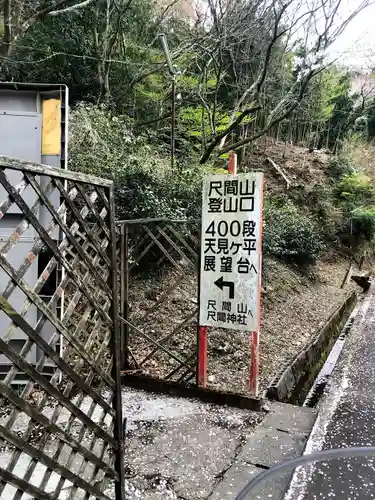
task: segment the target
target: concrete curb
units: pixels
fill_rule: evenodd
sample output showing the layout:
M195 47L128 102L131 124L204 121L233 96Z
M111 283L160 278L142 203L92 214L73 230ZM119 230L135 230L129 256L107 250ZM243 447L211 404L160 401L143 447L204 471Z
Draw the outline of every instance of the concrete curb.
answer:
M144 375L131 375L124 373L121 378L123 385L155 393L168 394L179 397L195 398L202 401L219 405L223 405L256 411L261 411L264 403L264 398L260 398L250 397L235 393L216 390L208 388L202 388L192 384L190 385L162 379L158 379Z
M336 310L325 323L316 333L308 346L304 348L273 382L267 390L266 395L267 399L296 404L302 404L307 394L309 387L319 372L328 354L343 328L355 306L358 300L357 294L354 290Z
M254 431L215 487L207 499L212 500L234 500L238 494L254 476L259 474L265 470L287 460L302 455L307 441L316 419L316 409L297 407L282 403L270 403L270 412ZM249 495L249 499L267 500L271 498L275 500L282 500L289 485L292 473L286 472L277 477L263 483Z

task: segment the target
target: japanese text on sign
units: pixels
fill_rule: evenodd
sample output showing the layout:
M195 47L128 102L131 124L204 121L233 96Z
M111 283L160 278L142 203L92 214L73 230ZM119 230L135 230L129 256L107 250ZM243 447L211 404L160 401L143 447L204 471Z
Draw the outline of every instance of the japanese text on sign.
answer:
M201 261L200 326L213 326L245 331L257 330L259 326L259 313L261 262L261 237L263 173L251 173L236 175L216 175L205 177L203 191Z

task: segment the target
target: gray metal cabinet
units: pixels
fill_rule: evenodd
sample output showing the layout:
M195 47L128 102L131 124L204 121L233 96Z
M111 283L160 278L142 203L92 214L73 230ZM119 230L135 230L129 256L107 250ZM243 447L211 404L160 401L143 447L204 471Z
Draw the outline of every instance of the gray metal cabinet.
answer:
M66 168L67 157L68 91L65 85L5 83L0 81L0 154L32 162L41 163L57 167ZM61 129L59 154L42 155L43 99L59 99L61 104L61 114L60 123ZM7 254L7 259L17 269L21 264L38 236L30 226L22 235L20 239ZM0 221L0 252L4 243L22 220L21 210L14 204ZM39 274L41 264L40 260L36 258L23 278L30 286L34 286ZM13 307L20 313L26 298L20 289L13 292L9 299ZM25 335L18 329L14 329L10 344L19 352L25 341ZM40 222L46 228L51 221L51 215L45 207L41 206L37 213ZM30 208L38 198L30 186L23 191L22 196ZM40 316L35 307L30 307L25 317L31 326L35 326ZM8 331L11 322L5 314L0 313L0 336ZM5 173L14 186L21 180L22 176L20 172L6 170ZM4 292L9 283L9 278L4 271L0 270L0 293ZM54 331L52 325L47 321L42 331L43 337L48 341ZM29 354L28 361L36 363L42 354L39 349L34 349ZM59 206L60 198L57 188L50 195L50 199L55 207ZM0 356L0 374L7 371L9 364L5 356ZM4 188L0 187L0 203L7 195ZM59 240L59 233L57 228L51 234L54 240ZM41 184L44 189L47 183L47 179L42 179ZM42 298L48 303L49 296Z

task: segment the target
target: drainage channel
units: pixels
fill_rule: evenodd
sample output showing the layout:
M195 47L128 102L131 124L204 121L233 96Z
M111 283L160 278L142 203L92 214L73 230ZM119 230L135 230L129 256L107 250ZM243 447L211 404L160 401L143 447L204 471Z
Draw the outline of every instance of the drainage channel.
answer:
M358 306L356 306L335 343L326 360L322 368L314 382L302 406L313 408L316 407L323 393L331 375L336 365L346 340L346 338L351 329L356 315L358 311Z

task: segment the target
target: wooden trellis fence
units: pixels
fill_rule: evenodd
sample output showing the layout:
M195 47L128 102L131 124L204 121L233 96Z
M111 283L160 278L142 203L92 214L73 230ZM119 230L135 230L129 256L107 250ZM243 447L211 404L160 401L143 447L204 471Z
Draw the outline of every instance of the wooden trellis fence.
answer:
M144 219L117 222L117 229L120 236L120 275L121 291L120 320L122 324L122 332L124 359L124 368L126 372L147 374L154 377L182 382L195 381L197 352L197 322L198 306L197 279L200 239L200 220Z
M117 286L113 188L111 182L75 173L0 157L0 218L2 223L17 222L10 235L0 241L0 263L1 285L0 310L2 329L0 336L1 364L7 367L0 384L2 415L0 419L0 498L20 500L26 497L40 499L110 499L108 488L113 489L117 500L124 500L123 433L120 376L120 338L118 324ZM59 270L56 289L47 300L39 296L57 269ZM22 388L17 390L14 383L21 373L24 380ZM22 243L26 231L30 236L26 245ZM41 254L50 256L42 263ZM43 208L45 220L39 222ZM63 306L63 315L57 313Z

